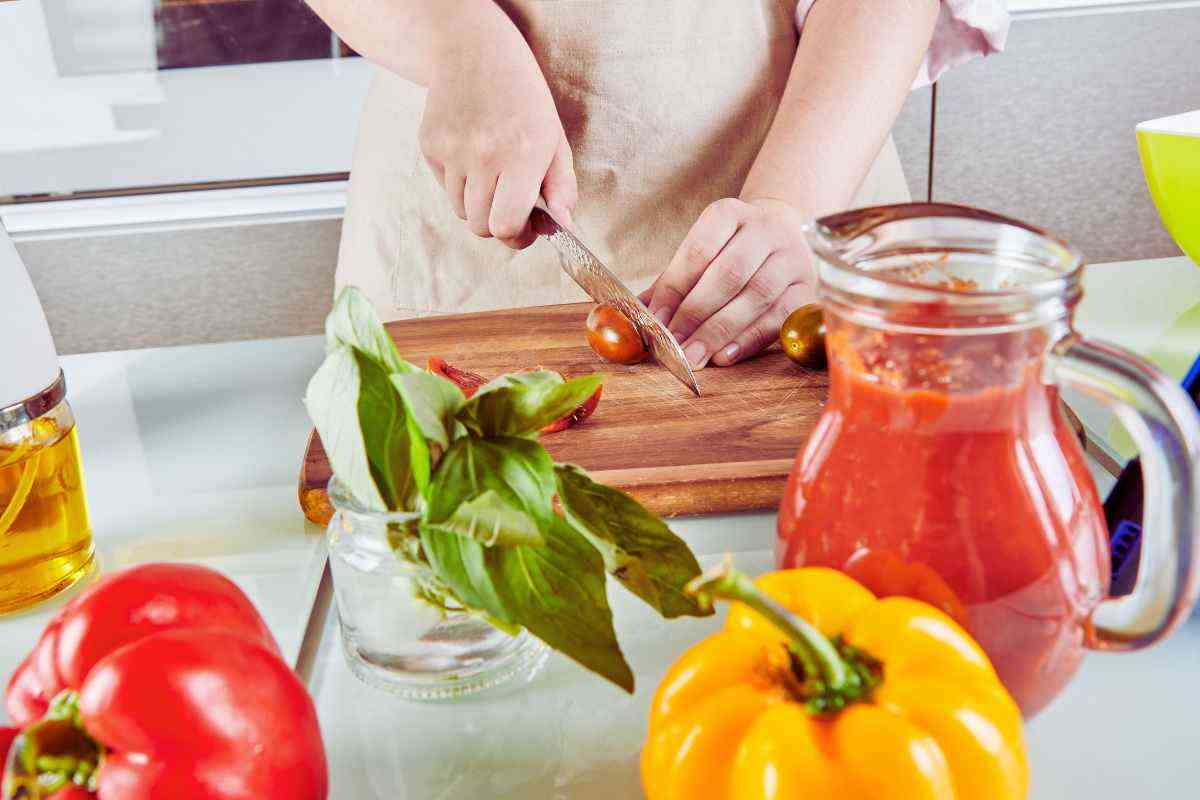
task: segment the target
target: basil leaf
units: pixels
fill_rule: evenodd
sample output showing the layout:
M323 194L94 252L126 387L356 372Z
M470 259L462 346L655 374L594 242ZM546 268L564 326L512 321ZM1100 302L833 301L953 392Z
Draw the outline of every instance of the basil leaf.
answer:
M416 372L401 374L393 374L389 377L403 399L408 411L424 437L446 448L454 436L457 423L454 417L465 401L460 389L448 380L426 372Z
M436 525L420 522L420 538L422 550L435 576L450 588L462 603L471 609L485 612L504 625L515 625L491 578L491 568L486 561L496 553L507 552L510 548L489 548L477 541L443 529Z
M359 366L352 349L338 344L330 347L327 356L309 382L304 400L308 412L319 434L333 471L351 494L367 507L377 510L386 510L386 504L372 474L362 427L358 416L361 382Z
M360 351L354 349L353 354L359 373L359 389L357 403L357 415L371 475L385 505L391 510L412 508L417 494L427 488L430 473L428 445L407 413L400 396L382 366Z
M704 609L684 591L684 586L701 571L688 546L660 519L623 492L593 481L583 470L571 465L555 465L558 495L568 522L582 533L602 555L607 571L666 618L681 616L704 616L713 612Z
M467 436L454 441L442 457L431 483L425 521L437 525L451 519L464 503L475 500L488 492L494 494L497 501L526 516L540 529L544 529L554 515L552 502L555 489L554 464L542 446L534 440L512 437L481 439Z
M372 303L355 287L345 287L338 295L325 324L327 351L340 343L360 351L381 365L388 373L403 373L422 372L418 368L403 359L378 317Z
M410 454L408 465L416 489L423 497L427 497L431 482L431 474L434 456L417 422L411 414L405 413L405 422ZM415 498L411 498L404 506L405 510L416 508ZM400 407L402 412L406 411L401 401Z
M508 504L494 491L489 489L476 497L461 504L449 518L435 525L438 529L451 532L478 541L486 546L540 545L544 542L541 532L532 518L522 511Z
M469 605L483 610L503 623L520 625L551 647L631 693L635 678L618 645L608 602L603 562L596 551L580 533L554 514L545 530L546 546L486 547L479 542L425 525L421 526L422 546L436 574Z
M484 384L464 406L458 414L458 419L479 436L525 436L536 433L543 427L569 414L590 397L602 384L603 376L596 374L565 381L558 373L546 369L529 372L506 374Z

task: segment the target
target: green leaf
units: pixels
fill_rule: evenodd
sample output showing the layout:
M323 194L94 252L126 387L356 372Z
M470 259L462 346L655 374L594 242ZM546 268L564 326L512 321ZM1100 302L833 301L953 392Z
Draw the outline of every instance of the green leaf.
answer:
M431 482L431 473L434 456L418 424L411 414L406 411L402 401L400 407L405 417L406 432L409 440L410 459L408 464L416 489L423 497L427 497ZM403 508L415 510L416 506L413 497Z
M534 440L512 437L481 439L467 436L454 441L443 456L433 477L425 517L427 523L439 525L451 519L464 503L476 500L490 491L497 502L525 515L540 529L544 529L554 515L552 503L555 490L554 464L542 446Z
M551 647L631 693L635 681L617 641L606 594L606 582L602 559L583 536L555 514L544 532L546 546L486 547L477 541L422 525L422 546L436 574L469 605L482 610L503 623L520 625Z
M450 381L427 372L416 372L401 374L393 374L389 377L403 399L408 411L424 437L446 448L454 437L457 424L455 416L465 401L461 390Z
M416 495L429 480L429 453L427 443L407 414L400 396L382 366L357 349L353 353L360 377L357 407L357 414L372 478L386 507L391 510L412 509Z
M353 351L344 345L336 344L330 347L328 354L308 384L304 401L309 414L321 438L333 471L351 494L367 507L381 511L387 508L382 495L373 477L358 413L361 384L360 370Z
M413 508L418 493L425 493L430 483L431 457L421 421L409 414L399 392L388 377L390 373L408 374L421 371L402 359L367 298L352 286L342 290L326 320L326 359L311 380L305 402L330 459L333 471L359 501L376 510ZM423 413L439 404L437 399L421 401L414 391L413 404Z
M538 526L530 516L507 503L494 490L486 490L475 498L462 503L448 519L434 526L440 529L473 539L487 546L540 545L544 540Z
M598 374L580 377L566 382L556 371L538 370L529 372L503 375L483 385L458 413L458 419L479 436L527 436L536 433L543 427L569 414L590 397L602 384L603 376Z
M336 342L309 383L305 398L306 407L328 455L333 472L353 496L369 508L382 511L412 507L417 492L424 492L430 483L430 454L424 438L406 412L399 395L381 366L362 352Z
M688 546L660 519L623 492L593 481L582 469L569 465L555 465L559 499L569 523L582 533L602 555L607 571L666 618L684 615L704 616L713 612L704 609L684 591L685 584L701 572L699 566Z
M483 611L505 625L516 625L492 581L488 558L495 558L496 553L508 552L509 548L489 548L477 541L443 529L423 521L420 525L420 537L422 550L435 576L450 588L464 605L474 610Z
M381 365L388 373L414 373L422 371L403 359L378 317L372 303L356 287L348 286L339 293L325 323L327 351L340 343L360 351Z

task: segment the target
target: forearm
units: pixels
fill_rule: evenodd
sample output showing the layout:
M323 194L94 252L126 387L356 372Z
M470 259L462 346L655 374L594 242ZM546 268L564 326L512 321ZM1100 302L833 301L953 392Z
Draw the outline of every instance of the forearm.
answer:
M931 37L939 9L937 0L819 0L808 15L784 95L767 137L743 187L742 199L772 198L786 202L810 217L848 206L882 146L909 91Z
M316 0L306 1L330 28L359 53L402 77L427 87L437 66L461 55L459 48L467 41L488 42L490 47L528 47L512 22L493 0Z

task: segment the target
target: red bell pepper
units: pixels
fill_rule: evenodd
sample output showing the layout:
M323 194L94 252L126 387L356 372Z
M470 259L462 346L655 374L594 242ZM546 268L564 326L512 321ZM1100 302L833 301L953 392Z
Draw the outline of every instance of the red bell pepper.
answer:
M3 766L7 760L8 753L14 740L20 731L16 728L6 727L0 727L0 773L2 773L4 768Z
M152 563L136 566L108 576L70 602L45 628L35 647L13 675L6 692L6 708L12 720L21 727L44 717L53 699L66 688L78 688L98 661L120 647L161 630L209 628L239 633L277 652L273 637L255 607L234 583L215 571L200 566Z
M75 599L52 621L10 683L6 700L9 714L22 728L15 760L20 766L4 778L10 792L16 784L29 791L35 778L53 800L268 800L323 800L327 795L327 769L315 709L301 682L282 659L265 624L249 600L232 582L212 570L187 565L151 564L112 575Z

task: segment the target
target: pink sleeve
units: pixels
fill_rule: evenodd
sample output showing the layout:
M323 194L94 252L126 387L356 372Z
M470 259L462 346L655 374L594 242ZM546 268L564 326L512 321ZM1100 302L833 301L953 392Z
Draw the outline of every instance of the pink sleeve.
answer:
M929 85L950 69L978 57L1003 50L1009 27L1009 18L1005 0L942 0L940 11L931 43L913 84L914 89ZM797 27L802 30L806 17L817 0L800 0L797 9Z

